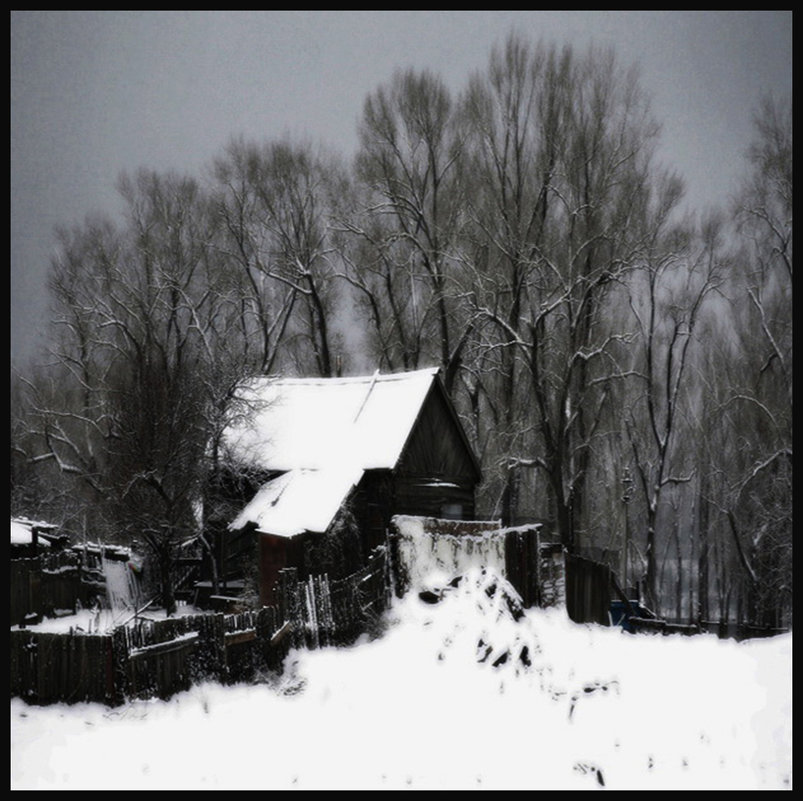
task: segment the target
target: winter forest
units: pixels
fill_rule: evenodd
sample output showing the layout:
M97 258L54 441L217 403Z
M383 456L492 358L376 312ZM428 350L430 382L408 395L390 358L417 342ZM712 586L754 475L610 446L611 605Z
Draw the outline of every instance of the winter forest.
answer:
M52 319L48 348L11 376L11 513L49 520L81 538L137 544L158 560L167 587L178 545L197 533L226 456L217 445L224 426L249 409L232 402L239 381L255 374L334 376L438 366L484 471L478 503L479 516L512 525L538 520L570 551L609 563L623 587L638 586L654 611L676 621L731 620L776 627L792 625L792 98L768 98L755 110L753 146L745 156L740 192L716 209L687 208L682 178L654 157L661 130L638 78L612 51L536 43L513 35L493 48L486 66L454 94L437 74L402 69L365 97L353 163L312 140L249 141L235 137L198 176L142 169L117 178L124 214L98 216L59 231L50 276Z

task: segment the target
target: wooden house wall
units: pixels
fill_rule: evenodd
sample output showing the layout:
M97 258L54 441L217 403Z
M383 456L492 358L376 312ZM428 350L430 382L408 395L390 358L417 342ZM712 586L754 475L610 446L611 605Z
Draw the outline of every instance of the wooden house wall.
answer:
M351 499L352 511L362 535L362 551L365 556L374 548L384 543L386 530L395 511L394 498L394 476L390 470L375 470L366 472Z
M215 555L219 581L224 584L230 580L235 581L242 579L245 565L253 564L257 546L253 526L235 532L229 531L228 527L231 522L265 482L279 474L273 472L241 469L237 470L224 468L217 473L215 486L210 488L205 503L205 536ZM201 567L201 579L206 582L211 581L213 572L206 549L204 549Z
M427 397L415 426L394 473L394 514L407 514L438 517L454 517L458 519L473 519L475 512L475 488L480 479L479 470L453 412L438 384L434 384Z
M356 572L364 566L367 553L363 555L358 532L344 530L336 532L319 533L305 532L292 537L282 537L262 533L258 533L260 599L263 605L276 604L275 591L281 569L288 567L296 568L300 581L326 574L331 580L340 580Z
M432 485L427 479L419 477L398 476L395 487L394 514L468 520L474 519L475 514L474 501L474 486L467 483L459 484L451 482L447 485L441 484Z
M352 509L363 534L363 550L365 554L385 541L385 535L393 515L412 515L443 518L473 519L475 515L475 489L480 477L479 469L440 386L434 383L425 401L410 437L394 470L368 470L365 474L352 498Z
M467 488L476 486L480 479L479 470L453 412L448 405L440 386L436 382L429 393L394 472L401 478L435 480L454 483Z
M265 534L259 534L259 564L260 586L260 601L262 605L272 605L276 603L275 588L279 579L279 571L288 566L288 539Z

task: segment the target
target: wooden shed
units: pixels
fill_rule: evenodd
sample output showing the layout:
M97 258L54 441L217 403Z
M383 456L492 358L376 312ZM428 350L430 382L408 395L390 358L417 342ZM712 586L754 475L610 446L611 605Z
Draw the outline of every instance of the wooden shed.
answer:
M397 514L432 516L453 519L473 519L475 512L475 489L481 478L480 467L436 368L404 373L345 378L286 379L256 378L243 387L243 397L250 412L226 432L224 443L230 459L242 471L265 479L229 523L222 547L223 562L253 552L256 537L262 602L270 602L280 568L296 566L302 574L327 572L333 577L357 570L373 547L383 543L391 517Z

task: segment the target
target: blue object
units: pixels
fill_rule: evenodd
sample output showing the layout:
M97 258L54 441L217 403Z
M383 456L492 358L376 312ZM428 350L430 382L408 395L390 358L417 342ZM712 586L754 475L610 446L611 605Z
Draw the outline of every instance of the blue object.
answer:
M633 617L649 619L655 619L656 615L650 610L638 601L634 600L628 603L620 601L611 601L610 606L611 626L620 626L627 632L634 633L635 629L630 623L630 618Z

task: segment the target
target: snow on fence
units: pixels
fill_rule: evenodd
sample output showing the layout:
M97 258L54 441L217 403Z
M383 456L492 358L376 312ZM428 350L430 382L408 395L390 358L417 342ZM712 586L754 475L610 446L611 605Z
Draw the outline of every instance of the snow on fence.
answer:
M295 569L282 570L281 605L227 615L215 613L156 620L138 619L105 634L53 634L27 629L11 630L10 694L34 703L94 701L116 706L128 698L167 698L206 678L223 682L249 680L263 670L279 671L290 648L348 644L369 628L388 602L385 549L378 549L363 569L343 580L331 581L325 576L298 581Z
M409 516L397 516L392 519L391 541L397 594L403 594L407 589L426 587L431 584L443 584L455 576L477 567L493 569L512 584L521 597L525 607L564 607L574 622L595 622L608 626L612 579L610 569L601 563L568 554L559 543L541 543L539 524L503 529L499 523L455 521Z
M395 516L391 521L397 594L402 594L410 588L425 587L433 583L443 584L456 575L477 567L493 568L506 578L505 536L498 522L452 521L434 518L407 516Z
M453 577L474 568L492 569L511 583L521 596L525 606L550 606L564 602L563 582L564 576L553 554L554 546L541 545L539 537L540 525L504 528L497 521L457 521L411 516L397 516L392 519L391 541L396 592L400 595L410 589L445 583ZM558 546L558 553L561 560L564 550Z
M134 610L141 605L141 601L138 582L128 560L110 559L102 554L101 559L101 567L105 582L107 602L112 610Z

